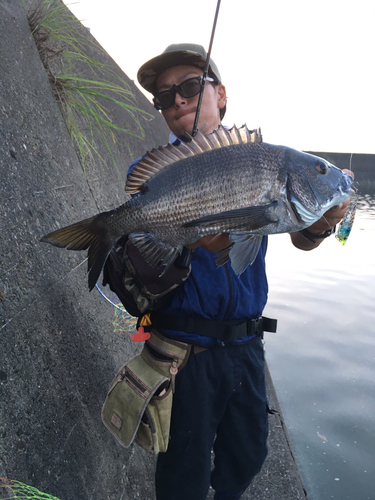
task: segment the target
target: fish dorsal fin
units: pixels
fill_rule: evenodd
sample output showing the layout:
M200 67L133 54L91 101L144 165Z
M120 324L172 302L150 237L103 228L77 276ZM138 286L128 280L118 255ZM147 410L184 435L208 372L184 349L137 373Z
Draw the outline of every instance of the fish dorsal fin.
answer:
M260 129L249 130L244 124L241 128L234 127L228 130L221 126L211 134L205 135L198 131L197 135L193 138L189 136L191 140L189 143L181 142L179 146L169 144L165 147L161 146L146 153L144 157L136 163L126 182L125 191L131 194L143 191L142 186L147 183L150 179L169 166L181 160L191 157L213 150L229 146L254 142L261 142L262 140Z

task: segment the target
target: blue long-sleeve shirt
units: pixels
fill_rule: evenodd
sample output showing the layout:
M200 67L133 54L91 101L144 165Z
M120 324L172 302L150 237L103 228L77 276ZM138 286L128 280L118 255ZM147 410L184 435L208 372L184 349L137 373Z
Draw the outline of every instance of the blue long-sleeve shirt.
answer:
M244 320L260 317L267 302L268 287L265 269L265 258L267 246L267 237L264 237L256 260L239 276L233 271L230 262L220 267L217 266L212 252L199 248L194 251L191 263L191 272L188 278L170 297L170 301L159 310L158 314L185 316L190 316L221 321ZM168 336L181 341L203 345L214 345L221 342L219 339L180 331L164 330ZM248 340L253 337L245 337L235 342Z

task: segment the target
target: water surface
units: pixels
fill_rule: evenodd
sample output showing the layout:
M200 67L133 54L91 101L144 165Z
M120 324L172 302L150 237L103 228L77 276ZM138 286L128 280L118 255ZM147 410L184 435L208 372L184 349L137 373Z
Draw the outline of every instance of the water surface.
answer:
M266 335L266 355L296 456L310 500L344 499L355 500L375 500L375 256L375 198L374 189L362 189L353 228L345 247L332 236L313 252L304 252L293 248L288 235L270 236L267 266L270 287L269 302L264 314L279 319L278 333Z

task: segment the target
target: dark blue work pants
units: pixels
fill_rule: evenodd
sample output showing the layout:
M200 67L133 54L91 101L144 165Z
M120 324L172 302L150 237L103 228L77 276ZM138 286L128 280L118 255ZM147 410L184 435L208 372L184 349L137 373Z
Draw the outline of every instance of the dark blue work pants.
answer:
M171 438L167 452L158 454L155 482L157 500L205 500L209 489L210 483L215 491L215 500L235 500L239 499L254 477L259 472L267 454L267 444L268 422L265 383L264 356L261 339L258 337L245 344L235 344L215 347L197 354L191 353L188 362L176 377L176 390L174 395L171 424ZM211 473L211 452L212 448L214 452L214 469Z

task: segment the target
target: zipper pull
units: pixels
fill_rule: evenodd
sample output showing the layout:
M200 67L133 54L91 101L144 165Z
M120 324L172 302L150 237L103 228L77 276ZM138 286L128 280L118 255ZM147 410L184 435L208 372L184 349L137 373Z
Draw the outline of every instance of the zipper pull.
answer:
M172 391L174 394L175 390L175 376L176 376L178 372L177 361L175 360L173 360L171 365L170 370L169 370L172 376L171 379Z

